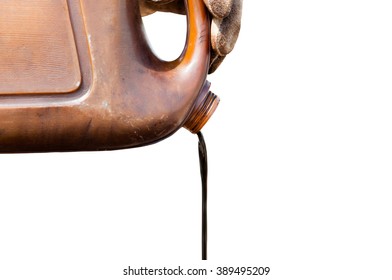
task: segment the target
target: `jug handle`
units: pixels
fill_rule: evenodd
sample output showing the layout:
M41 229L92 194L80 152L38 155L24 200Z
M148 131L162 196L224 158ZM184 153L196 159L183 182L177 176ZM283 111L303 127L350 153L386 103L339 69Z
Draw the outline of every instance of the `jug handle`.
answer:
M188 18L187 39L182 55L177 59L179 67L183 67L193 63L197 60L204 58L207 64L206 66L208 71L209 56L210 50L210 22L208 14L205 6L203 0L185 0Z
M209 16L203 1L201 0L186 0L184 1L187 13L187 33L185 46L180 56L175 61L164 61L158 58L151 50L147 41L146 40L141 44L139 46L139 53L147 54L148 60L146 64L157 72L161 72L167 74L168 71L174 71L173 76L175 75L177 82L181 82L183 78L187 77L188 83L200 76L206 77L208 71L210 54L210 21ZM144 31L140 31L145 34L142 37L144 40L146 36Z

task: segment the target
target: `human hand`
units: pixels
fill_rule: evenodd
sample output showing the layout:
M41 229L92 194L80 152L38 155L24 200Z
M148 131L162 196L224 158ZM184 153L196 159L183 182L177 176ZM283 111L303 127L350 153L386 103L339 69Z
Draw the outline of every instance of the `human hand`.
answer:
M243 0L203 0L213 17L211 25L211 53L209 73L213 73L220 65L226 56L228 54L233 50L239 34L241 25L242 5ZM153 13L157 11L178 13L179 14L185 14L185 9L184 0L139 0L142 17Z

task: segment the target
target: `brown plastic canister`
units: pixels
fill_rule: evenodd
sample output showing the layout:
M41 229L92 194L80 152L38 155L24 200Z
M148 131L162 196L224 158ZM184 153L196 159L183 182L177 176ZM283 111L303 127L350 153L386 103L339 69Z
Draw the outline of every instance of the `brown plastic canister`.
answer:
M0 153L21 152L76 151L89 150L107 150L136 147L154 143L169 136L184 126L194 133L198 132L214 111L219 99L209 91L209 84L206 80L209 62L209 19L202 0L186 0L188 23L187 42L183 52L177 60L169 62L163 61L156 57L148 45L144 31L137 0L2 0L0 8Z

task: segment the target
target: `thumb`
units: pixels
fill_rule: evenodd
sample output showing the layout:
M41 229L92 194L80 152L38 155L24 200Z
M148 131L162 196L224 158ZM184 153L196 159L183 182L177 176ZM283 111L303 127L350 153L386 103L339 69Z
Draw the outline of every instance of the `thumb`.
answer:
M207 7L212 15L217 18L222 19L226 17L230 14L233 4L234 0L204 0L204 2Z
M241 26L242 8L242 0L235 0L230 13L227 17L223 19L213 18L211 29L211 44L214 51L220 56L224 56L230 53L234 47L239 35L240 30Z

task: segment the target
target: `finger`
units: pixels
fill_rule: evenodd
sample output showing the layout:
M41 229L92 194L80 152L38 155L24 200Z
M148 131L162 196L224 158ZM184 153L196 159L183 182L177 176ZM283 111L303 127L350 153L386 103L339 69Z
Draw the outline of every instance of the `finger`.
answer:
M145 1L139 1L140 13L142 17L153 14L157 10L152 9L147 5L146 5Z
M215 72L215 71L221 64L225 58L225 56L220 56L216 53L213 51L212 50L211 54L209 70L208 74L211 74Z
M234 0L204 0L204 2L207 7L211 13L214 17L222 19L228 16L229 15L233 5Z
M224 56L230 53L233 49L238 38L241 26L242 6L242 0L235 0L232 7L231 12L227 17L223 19L213 18L211 29L211 44L214 51L220 56Z
M170 12L180 14L185 14L186 10L185 9L184 1L182 0L140 0L139 3L141 8L141 12L142 16L148 15L154 13L155 11L166 12Z

